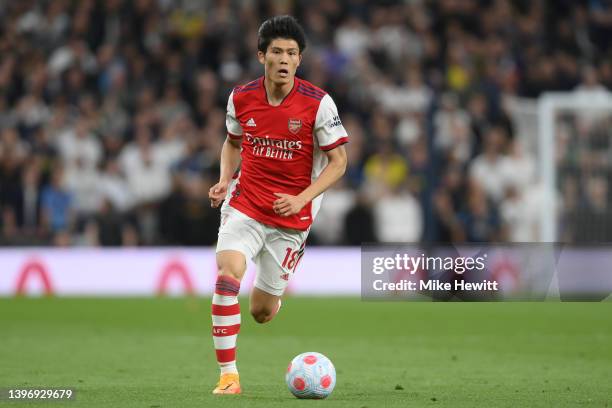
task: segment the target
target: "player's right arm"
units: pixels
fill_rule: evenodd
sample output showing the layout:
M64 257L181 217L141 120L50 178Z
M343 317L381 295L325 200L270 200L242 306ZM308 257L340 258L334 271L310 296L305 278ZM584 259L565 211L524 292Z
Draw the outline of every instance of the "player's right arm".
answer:
M211 187L209 191L209 197L211 201L211 206L215 208L219 206L226 196L228 187L237 168L241 160L241 142L232 139L228 136L225 141L222 148L220 164L220 178L218 183Z
M228 99L226 119L226 124L228 135L221 150L220 171L220 175L219 182L210 188L209 193L209 197L211 201L211 206L215 208L219 206L226 196L228 188L233 176L239 165L241 160L241 151L242 129L240 124L236 117L236 114L233 99L234 95L232 91Z

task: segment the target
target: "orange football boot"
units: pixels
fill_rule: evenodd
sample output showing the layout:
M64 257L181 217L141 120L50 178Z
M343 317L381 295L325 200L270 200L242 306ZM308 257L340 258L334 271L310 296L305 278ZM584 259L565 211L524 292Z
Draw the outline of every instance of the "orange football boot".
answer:
M214 394L241 394L241 389L239 379L239 375L236 373L228 373L226 374L222 374L218 383L216 387L212 392Z

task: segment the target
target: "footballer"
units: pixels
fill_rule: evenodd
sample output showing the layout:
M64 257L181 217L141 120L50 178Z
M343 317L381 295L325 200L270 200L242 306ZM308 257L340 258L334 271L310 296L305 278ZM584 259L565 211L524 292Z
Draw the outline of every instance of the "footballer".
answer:
M234 88L228 99L226 120L227 134L221 153L219 181L208 191L212 207L218 207L223 201L216 253L218 273L212 304L212 334L220 371L220 379L213 394L240 394L241 390L236 362L236 344L241 322L240 309L237 296L249 257L256 263L257 270L254 287L250 296L250 311L256 322L265 323L273 319L281 305L281 297L303 254L307 235L320 207L323 193L344 174L347 163L345 144L348 138L333 100L326 92L295 75L302 59L306 42L303 29L292 16L276 16L264 22L258 30L258 60L264 67L264 76Z

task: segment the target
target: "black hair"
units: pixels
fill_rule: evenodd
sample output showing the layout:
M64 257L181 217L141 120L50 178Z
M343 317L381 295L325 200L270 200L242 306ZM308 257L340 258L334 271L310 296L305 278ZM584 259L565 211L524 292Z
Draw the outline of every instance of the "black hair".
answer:
M301 26L294 17L287 15L273 17L263 22L258 31L258 50L265 53L272 40L279 38L295 40L298 45L300 54L306 47L306 39L303 28Z

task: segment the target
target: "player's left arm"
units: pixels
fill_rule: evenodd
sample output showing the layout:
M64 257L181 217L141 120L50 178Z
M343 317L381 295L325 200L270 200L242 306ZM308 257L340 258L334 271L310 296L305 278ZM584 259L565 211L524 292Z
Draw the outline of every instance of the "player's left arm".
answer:
M290 216L296 214L308 203L324 192L338 180L342 177L346 170L347 164L347 156L344 144L325 152L329 162L315 182L296 196L282 193L274 193L279 198L273 203L273 208L276 213L282 216Z

